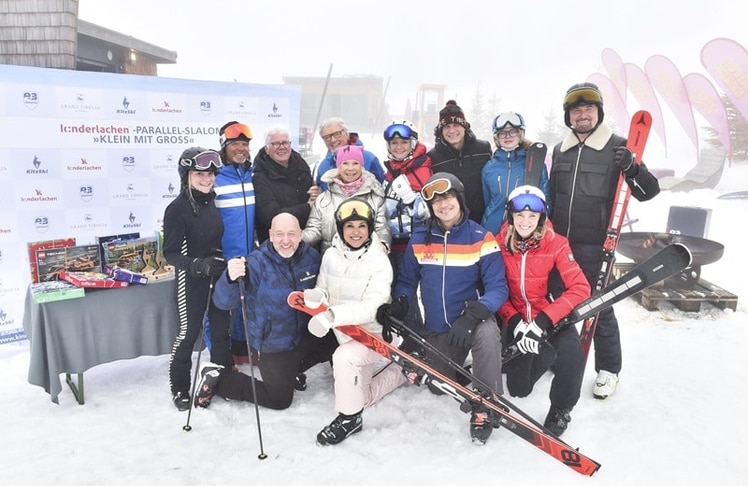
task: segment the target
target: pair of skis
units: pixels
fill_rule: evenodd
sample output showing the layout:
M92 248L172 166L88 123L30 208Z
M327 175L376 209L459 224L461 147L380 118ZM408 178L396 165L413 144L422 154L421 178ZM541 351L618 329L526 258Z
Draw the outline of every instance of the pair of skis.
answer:
M430 366L427 362L400 349L362 326L352 325L337 326L336 329L402 367L417 370L419 384L430 384L460 402L462 411L469 412L474 404L487 408L494 418L492 425L503 427L572 469L581 474L590 476L599 469L600 464L586 456L557 437L535 420L503 397L498 395L489 387L426 341L415 332L393 321L393 326L396 331L419 342L422 346L456 372L466 377L479 391L472 390ZM315 308L307 307L304 302L303 292L298 291L290 293L287 300L290 306L312 316L328 309L326 305Z
M361 326L349 325L335 327L340 331L400 366L418 370L419 383L433 385L459 402L463 411L469 412L473 405L481 405L491 410L497 418L496 424L505 428L580 474L591 476L601 465L589 458L554 435L534 419L503 397L498 395L464 368L439 351L414 331L392 320L399 333L416 341L432 355L443 361L453 370L463 376L479 390L473 391L433 368L420 357L411 355ZM557 325L555 330L575 323L645 288L682 271L690 265L692 257L689 249L679 243L668 246L637 266L610 285L593 294ZM315 309L305 306L303 292L297 291L288 295L288 305L300 311L312 315L325 311L328 307L323 305ZM504 363L520 354L515 344L504 349L503 358Z
M592 292L598 291L608 284L615 261L615 253L626 214L631 192L623 173L621 173L615 194L605 240L603 244L603 252L602 263ZM640 164L641 159L652 124L652 116L646 111L642 110L635 113L631 120L626 147L633 152L635 163ZM588 356L597 326L598 312L585 319L580 331L580 336L585 358Z

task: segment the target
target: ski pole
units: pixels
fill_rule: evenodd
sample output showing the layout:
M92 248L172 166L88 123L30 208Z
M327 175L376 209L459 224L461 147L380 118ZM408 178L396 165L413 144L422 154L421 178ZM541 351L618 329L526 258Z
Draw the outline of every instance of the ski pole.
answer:
M213 277L210 277L210 281L205 311L201 321L198 342L198 349L197 362L194 371L191 389L190 398L191 402L188 411L186 424L183 427L183 431L188 432L192 430L190 423L191 415L196 388L197 377L200 364L202 350L204 343L204 323L207 318L211 300L214 283Z
M257 403L257 397L254 371L254 367L251 360L252 355L249 332L249 328L247 312L245 305L246 301L245 296L245 281L243 277L238 278L243 325L245 334L245 339L248 351L252 392L257 424L260 453L258 459L263 460L267 458L267 456L264 452L260 420L259 411L259 407Z

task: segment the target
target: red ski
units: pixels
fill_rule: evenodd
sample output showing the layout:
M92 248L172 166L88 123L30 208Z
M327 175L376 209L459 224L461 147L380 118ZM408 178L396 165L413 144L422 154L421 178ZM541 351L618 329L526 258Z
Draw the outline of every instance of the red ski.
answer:
M584 475L591 476L600 468L600 464L584 455L532 421L524 413L513 413L507 409L507 405L516 411L521 412L519 408L502 398L490 399L462 385L433 368L419 358L415 357L386 341L376 334L372 333L362 326L347 325L334 328L399 365L418 369L422 375L419 379L419 383L432 384L462 404L479 403L493 410L498 417L498 424L577 472ZM304 304L303 292L296 291L289 294L287 301L290 306L299 311L312 315L323 312L328 308L325 304L315 309L309 308ZM453 362L449 361L449 366L456 366ZM471 407L460 407L468 411ZM477 378L473 377L474 383L478 383ZM467 373L464 369L460 368L463 373Z
M593 294L606 286L610 278L615 260L615 253L631 195L631 191L625 180L623 173L620 174L605 240L603 244L603 259L596 283L592 289ZM652 118L649 112L641 110L635 113L631 120L626 146L633 152L635 163L639 164L643 153L652 124ZM580 336L585 358L588 356L595 332L599 313L586 319L581 327Z

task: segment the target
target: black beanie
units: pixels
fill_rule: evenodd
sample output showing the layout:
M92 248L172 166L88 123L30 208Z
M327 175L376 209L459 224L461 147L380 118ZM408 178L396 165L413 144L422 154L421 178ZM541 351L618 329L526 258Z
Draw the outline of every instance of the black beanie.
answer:
M470 124L466 120L463 110L458 106L455 100L448 100L445 106L439 113L439 123L436 129L440 130L447 124L455 123L463 126L466 130L470 128Z

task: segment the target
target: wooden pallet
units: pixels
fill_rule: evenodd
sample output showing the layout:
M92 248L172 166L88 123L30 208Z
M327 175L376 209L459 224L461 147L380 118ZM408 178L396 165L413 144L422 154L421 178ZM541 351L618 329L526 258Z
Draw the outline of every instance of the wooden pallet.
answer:
M734 311L737 309L737 295L733 294L718 286L701 278L692 287L686 288L667 281L645 289L633 296L647 310L656 310L661 302L669 302L679 309L686 312L699 312L702 302L710 304L721 309L730 309ZM614 264L613 275L617 278L634 266L630 263Z

